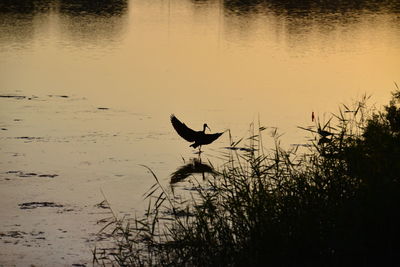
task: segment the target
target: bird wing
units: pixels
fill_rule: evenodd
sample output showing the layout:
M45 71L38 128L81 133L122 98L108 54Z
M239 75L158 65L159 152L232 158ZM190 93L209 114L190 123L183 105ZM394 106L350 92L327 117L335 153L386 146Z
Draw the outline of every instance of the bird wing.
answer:
M223 133L222 131L222 133L206 134L204 136L202 142L205 144L209 144L211 143L220 137Z
M179 135L187 141L190 142L194 142L196 139L199 133L193 130L188 127L173 115L171 115L171 122L174 128Z

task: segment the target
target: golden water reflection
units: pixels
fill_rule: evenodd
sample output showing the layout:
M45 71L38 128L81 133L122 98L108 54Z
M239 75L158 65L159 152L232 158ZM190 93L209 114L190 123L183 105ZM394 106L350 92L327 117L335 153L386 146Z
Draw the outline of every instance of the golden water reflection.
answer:
M326 123L340 102L348 103L366 93L373 95L372 103L385 104L400 77L400 22L398 1L322 1L322 5L315 5L313 1L284 1L270 0L242 1L139 0L135 1L113 0L98 1L46 0L19 1L3 0L0 4L0 148L0 194L1 198L0 225L28 224L27 233L44 224L41 217L29 216L15 209L19 203L30 201L48 201L72 203L77 207L91 207L102 200L100 188L116 211L135 213L143 204L142 194L155 182L140 164L150 167L163 183L169 183L172 174L181 164L181 158L193 158L193 149L175 133L168 116L173 113L197 130L206 122L214 132L222 132L230 128L234 141L248 135L250 123L260 120L265 129L264 146L274 146L274 140L269 132L285 133L282 138L285 145L304 143L304 132L296 126L310 126L312 111L320 123ZM38 262L26 256L27 264L50 266L70 263L85 250L66 239L52 247L70 247L72 252L62 263L47 262L46 255L38 254ZM219 156L231 142L225 133L213 143L203 148L202 159L217 166ZM35 173L34 178L18 177L22 173ZM45 180L39 175L52 175Z
M311 111L322 117L335 110L338 104L359 97L365 92L374 96L374 102L385 103L400 74L400 48L399 5L397 1L339 1L336 6L327 1L317 6L313 1L296 1L296 6L284 1L144 1L104 1L100 3L91 1L48 0L44 1L3 1L0 5L0 51L2 60L0 64L1 93L20 93L26 95L67 95L86 99L90 105L108 107L122 112L146 114L151 119L145 128L173 135L167 115L175 112L199 127L205 122L218 127L221 132L229 128L239 137L247 131L248 124L259 117L266 126L277 127L286 134L287 143L300 143L303 138L295 126L310 124ZM125 131L136 131L135 126L128 124L118 126ZM7 121L9 111L2 107L2 120ZM179 152L187 148L182 145ZM94 129L102 126L93 124Z
M310 1L300 1L294 6L282 1L202 1L123 1L104 1L96 4L92 1L47 0L43 1L3 1L0 5L0 57L0 90L2 94L36 95L42 100L48 95L65 95L84 100L88 107L108 107L110 112L118 111L124 119L131 114L143 114L144 121L132 119L132 123L112 123L110 130L104 122L92 120L89 128L109 131L116 129L122 133L137 133L156 132L179 144L172 153L190 153L185 144L175 139L168 117L173 112L199 129L205 121L216 131L231 129L233 134L239 137L246 133L250 123L259 119L266 127L278 127L285 135L286 143L302 143L305 135L297 129L298 125L309 125L311 111L323 119L336 109L338 104L356 99L365 93L372 94L374 103L385 103L400 74L400 40L399 5L397 1L386 1L384 5L374 1L341 1L334 6L324 2L319 6ZM1 106L1 122L6 125L15 118L6 105ZM51 124L42 123L42 131L64 129L63 121L54 120ZM27 126L13 130L25 136L31 129ZM87 108L75 106L76 111ZM79 112L73 119L81 119ZM220 146L227 146L221 138ZM71 131L79 130L76 126Z

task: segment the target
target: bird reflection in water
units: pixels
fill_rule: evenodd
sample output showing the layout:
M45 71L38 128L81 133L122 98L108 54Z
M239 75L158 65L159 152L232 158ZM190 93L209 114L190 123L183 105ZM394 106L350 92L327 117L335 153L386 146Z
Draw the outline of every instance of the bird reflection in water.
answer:
M170 184L174 184L183 180L191 175L196 174L201 174L204 181L206 177L207 172L209 174L216 174L216 173L213 167L207 164L201 162L201 158L191 158L189 162L179 167L176 171L171 174L171 177Z

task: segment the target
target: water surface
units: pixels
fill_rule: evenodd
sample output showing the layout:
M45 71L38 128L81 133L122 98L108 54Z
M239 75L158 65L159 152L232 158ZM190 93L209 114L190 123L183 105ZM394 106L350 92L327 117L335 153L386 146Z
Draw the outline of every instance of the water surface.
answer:
M373 95L372 102L378 105L386 103L400 76L400 6L398 1L323 1L318 5L311 1L258 1L120 0L94 1L50 0L24 1L0 2L0 96L0 180L1 210L0 225L7 230L43 231L53 246L78 247L66 256L63 250L51 252L53 256L34 253L30 246L1 244L9 259L20 254L37 255L38 262L47 258L49 267L56 262L71 264L82 249L76 243L89 232L90 226L70 230L71 239L57 238L59 231L53 222L43 222L43 217L58 219L54 210L47 208L45 215L35 211L19 210L18 204L31 201L52 201L73 207L67 218L90 213L93 205L103 200L102 190L116 211L126 214L141 210L143 193L154 181L140 164L150 166L166 184L172 173L195 156L188 143L178 137L170 125L169 116L172 112L194 129L200 129L205 121L214 132L229 129L237 139L247 134L249 123L260 120L266 127L278 127L286 144L302 143L306 134L295 127L310 125L312 110L323 122L340 103L350 103L365 93ZM228 142L228 135L223 135L219 140L205 148L204 159L216 160ZM96 219L84 217L81 225L93 225ZM267 136L264 140L266 147L273 143L273 139ZM36 263L31 257L27 257L27 263ZM35 239L38 248L46 245L41 243ZM64 220L67 228L74 224Z

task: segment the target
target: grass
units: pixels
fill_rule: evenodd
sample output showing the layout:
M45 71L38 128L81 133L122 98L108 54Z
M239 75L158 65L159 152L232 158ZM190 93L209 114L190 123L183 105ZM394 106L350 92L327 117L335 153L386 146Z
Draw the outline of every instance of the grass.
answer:
M262 133L266 128L253 126L251 135L247 140L231 141L231 149L224 156L225 160L219 171L213 171L209 180L196 182L196 190L190 198L182 198L164 187L155 174L149 169L156 182L145 195L149 202L148 210L143 218L119 219L114 215L103 231L111 230L110 236L115 242L113 248L101 254L95 249L93 259L96 264L124 266L333 266L398 266L400 251L399 233L400 175L400 90L393 94L393 100L379 112L366 108L366 98L350 107L344 105L325 123L318 122L314 128L303 128L312 134L315 139L306 153L301 153L295 148L288 151L281 148L275 131L275 148L269 151L262 147ZM238 149L243 141L246 145Z

